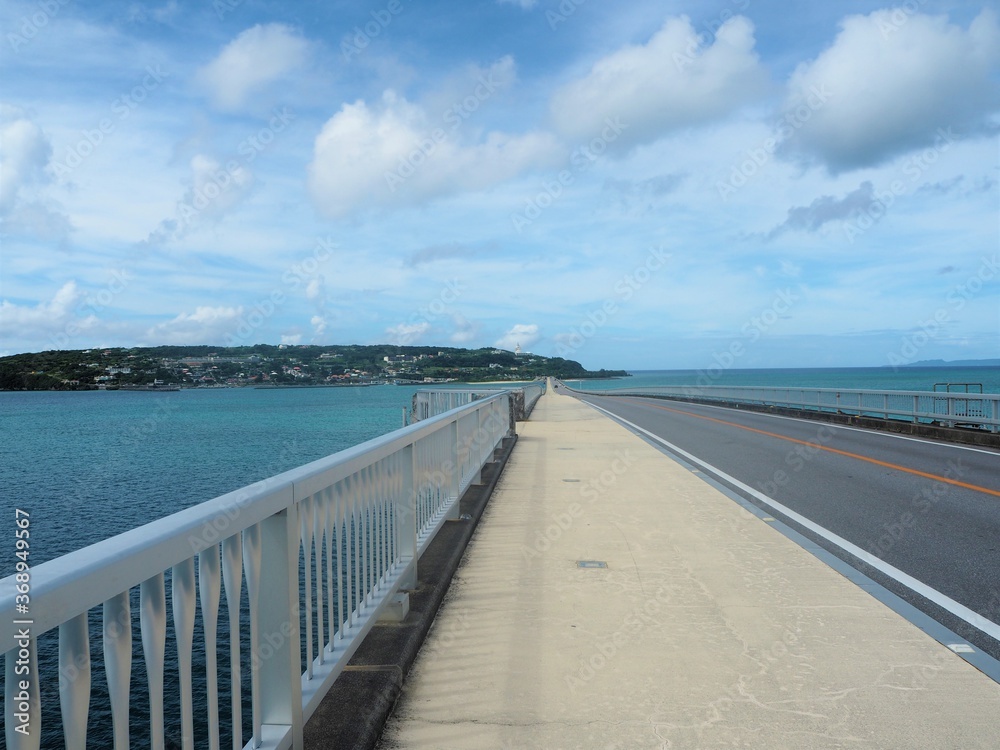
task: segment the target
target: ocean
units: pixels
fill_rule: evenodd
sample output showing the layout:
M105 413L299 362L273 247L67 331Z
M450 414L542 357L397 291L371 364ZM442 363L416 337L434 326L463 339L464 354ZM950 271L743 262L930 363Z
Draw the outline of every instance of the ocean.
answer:
M905 390L932 391L936 383L968 383L981 384L985 393L1000 393L1000 367L875 367L869 368L730 369L710 368L702 370L636 370L631 377L612 380L583 381L583 387L600 390L627 387L670 385L775 386L880 390ZM582 381L566 381L575 388Z
M15 507L31 512L32 564L37 564L198 503L399 428L417 386L384 386L361 387L264 389L242 388L194 389L171 392L88 391L82 392L0 392L0 514L12 520ZM932 390L936 382L981 382L986 393L1000 393L1000 367L974 368L883 368L635 371L629 378L582 381L582 387L598 390L655 385L749 385L911 390ZM13 558L0 555L0 578L13 572Z
M15 508L31 512L31 563L35 565L219 495L399 428L417 386L375 386L355 388L195 389L172 392L89 391L85 392L0 392L0 508L13 552ZM682 371L637 371L629 378L582 382L589 389L695 384L788 386L908 390L931 390L936 382L981 382L986 393L1000 393L1000 367L975 368L878 368ZM133 741L143 747L148 739L148 707L144 701L145 676L137 622L133 637ZM89 746L110 747L109 718L103 669L94 669ZM60 748L57 684L43 685L43 748ZM167 737L178 737L176 688L169 687L177 670L168 638ZM45 675L58 672L56 639L52 633L39 639L39 655ZM99 665L99 617L91 614L91 649ZM204 706L204 678L196 662L195 706ZM12 553L0 556L0 578L12 574L15 560ZM219 624L220 646L228 643L228 622L223 606ZM220 678L228 681L228 652L220 654ZM244 676L249 675L248 644L243 643ZM220 695L223 722L227 722L228 696ZM133 591L133 617L139 600ZM196 710L196 722L203 721L201 708ZM199 614L195 632L202 630Z

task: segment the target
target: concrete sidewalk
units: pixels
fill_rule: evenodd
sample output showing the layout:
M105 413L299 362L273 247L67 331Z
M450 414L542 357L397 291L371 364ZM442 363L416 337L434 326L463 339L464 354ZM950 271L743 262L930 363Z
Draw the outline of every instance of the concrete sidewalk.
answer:
M549 393L536 406L464 559L382 737L381 748L534 748L557 749L726 748L1000 748L1000 687L852 583L627 430L574 399Z

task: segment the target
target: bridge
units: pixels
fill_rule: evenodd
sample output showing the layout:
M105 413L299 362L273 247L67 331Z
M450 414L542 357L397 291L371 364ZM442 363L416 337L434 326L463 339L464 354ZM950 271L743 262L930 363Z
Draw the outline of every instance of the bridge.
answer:
M1000 453L991 448L860 429L837 407L821 422L777 412L793 406L765 403L739 411L713 403L671 400L688 394L599 395L576 393L558 384L541 397L515 436L511 394L473 394L397 432L32 569L30 618L17 615L14 577L0 581L7 747L38 747L43 718L60 715L65 747L85 747L92 681L108 682L115 747L163 746L163 670L169 590L180 676L182 747L350 747L380 739L383 748L995 747L1000 691L1000 565L995 547L1000 534ZM949 430L973 417L991 434L996 414L956 402L942 411L889 415ZM57 629L58 673L29 680L22 697L16 671L22 655L35 660L38 639ZM129 736L129 700L141 693L151 707L143 736ZM396 635L419 631L424 647L395 662L388 644ZM132 630L137 624L147 673L141 685L131 684ZM194 705L191 661L203 651L206 700ZM228 622L230 670L218 669L214 634ZM337 685L373 687L345 707ZM90 664L90 640L100 641L104 678ZM240 644L253 655L249 677L240 675ZM472 536L466 556L445 551ZM195 610L207 627L195 634ZM30 732L17 732L22 712Z

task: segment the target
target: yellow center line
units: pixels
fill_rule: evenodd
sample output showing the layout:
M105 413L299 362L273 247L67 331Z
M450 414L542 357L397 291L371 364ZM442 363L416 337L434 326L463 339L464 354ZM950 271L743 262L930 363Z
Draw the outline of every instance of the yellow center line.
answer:
M635 399L625 399L636 403L662 410L694 418L713 422L794 443L809 446L816 449L866 462L894 470L995 496L1000 497L1000 491L964 482L944 476L930 473L846 451L818 444L814 442L802 440L720 419L655 404L648 401L639 401Z

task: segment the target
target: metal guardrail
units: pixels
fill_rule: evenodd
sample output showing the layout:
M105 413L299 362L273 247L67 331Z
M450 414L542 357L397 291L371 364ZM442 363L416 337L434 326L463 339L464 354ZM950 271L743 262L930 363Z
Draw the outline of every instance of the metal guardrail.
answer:
M993 432L1000 432L1000 395L948 392L859 390L823 388L814 389L779 387L695 386L657 386L593 391L576 391L593 395L609 395L662 396L723 401L727 402L789 407L889 419L899 419L915 422L933 422L947 426L975 427Z
M522 421L527 418L538 399L545 391L545 381L537 381L523 386L509 387L490 387L455 389L424 389L416 391L413 397L412 413L411 419L415 422L427 419L476 400L494 395L499 392L508 392L512 394L512 404L516 421Z
M5 653L5 739L9 749L39 748L41 713L40 681L58 682L65 747L85 748L94 669L91 660L91 608L103 607L99 633L116 750L129 747L129 706L139 687L131 685L134 624L138 616L150 717L150 732L141 745L164 748L164 677L167 624L166 587L170 587L179 677L182 747L193 748L192 655L205 650L206 706L199 705L199 724L207 719L210 749L220 747L218 646L216 637L223 594L230 621L228 650L231 679L233 748L243 746L240 640L249 630L252 734L246 748L302 748L303 726L371 628L400 591L416 587L418 559L446 519L458 517L458 500L512 429L508 393L501 393L224 495L30 569L30 604L23 609L15 575L0 580L0 651ZM37 637L58 627L59 674L37 674ZM199 606L205 630L195 634L195 614ZM245 579L249 608L240 610Z

